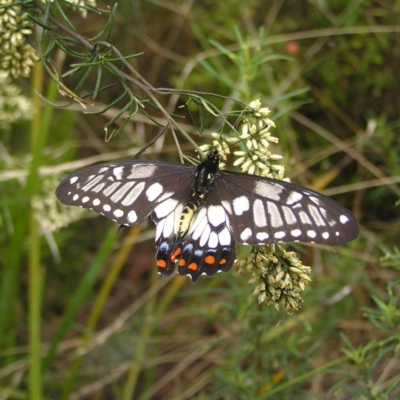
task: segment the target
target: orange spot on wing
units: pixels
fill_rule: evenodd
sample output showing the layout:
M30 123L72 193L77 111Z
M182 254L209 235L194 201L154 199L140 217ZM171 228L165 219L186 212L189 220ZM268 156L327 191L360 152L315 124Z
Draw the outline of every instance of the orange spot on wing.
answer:
M181 267L185 266L186 262L184 259L180 259L179 262L179 267Z
M160 259L158 260L157 261L157 266L161 268L166 268L166 264L167 265L165 260Z
M182 248L181 250L180 246L179 249L178 247L172 255L171 253L171 259L174 263L176 261L179 256L180 256Z
M204 263L210 264L214 264L215 262L215 257L210 255L209 255L207 256L206 256L204 261L206 262Z
M225 259L221 259L219 262L220 265L222 265L226 263L228 261Z
M188 269L195 271L199 268L198 267L197 263L191 263L190 265L189 263Z

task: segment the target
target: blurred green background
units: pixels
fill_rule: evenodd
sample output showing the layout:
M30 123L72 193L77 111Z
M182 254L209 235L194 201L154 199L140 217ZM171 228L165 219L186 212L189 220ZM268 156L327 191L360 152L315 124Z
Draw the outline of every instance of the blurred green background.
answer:
M99 67L60 76L104 48L88 50L67 40L68 32L53 29L65 39L52 42L51 30L41 38L48 69L37 63L30 78L5 79L0 90L0 258L0 399L294 399L399 399L399 282L400 259L399 244L400 146L400 1L372 0L345 1L289 0L263 1L134 1L120 1L102 38L124 55L143 54L128 61L153 87L209 92L247 102L258 99L271 108L276 127L272 132L281 141L272 152L282 154L287 176L294 182L329 195L353 212L360 225L361 237L345 246L332 248L321 246L286 246L297 251L304 264L312 266L312 281L303 294L303 308L291 315L256 301L249 275L235 270L192 284L188 278L176 276L169 280L157 275L154 257L154 227L151 222L117 234L117 225L93 213L60 206L53 193L58 183L68 174L92 163L133 156L161 130L142 112L124 120L125 98L116 101L124 92L117 76ZM88 39L102 33L115 2L96 2L102 13L89 12L86 17L57 1L50 7L56 21ZM169 112L187 116L181 122L198 145L205 144L187 113L178 110L179 99L170 91L154 96ZM176 145L169 131L147 150L143 158L179 161ZM19 89L32 102L21 116L5 120ZM200 114L197 107L190 107L195 121L210 133L216 121L210 113ZM219 109L229 111L233 104L225 98L211 98ZM39 19L43 13L27 0L24 11ZM194 157L193 146L179 135L181 148ZM38 45L40 32L37 27L29 39ZM117 59L118 68L131 77L135 76ZM163 115L155 109L152 117L162 121ZM130 87L139 96L147 97L145 91ZM64 86L54 84L55 70ZM88 114L113 105L102 114ZM69 54L65 56L61 47L69 45ZM245 249L238 249L238 255L247 254ZM121 128L110 140L110 133Z

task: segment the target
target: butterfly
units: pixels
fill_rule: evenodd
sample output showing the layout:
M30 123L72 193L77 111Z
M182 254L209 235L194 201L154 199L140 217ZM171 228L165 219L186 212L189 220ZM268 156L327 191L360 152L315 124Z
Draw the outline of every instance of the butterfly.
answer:
M195 166L158 161L144 161L132 160L104 163L86 168L72 174L62 181L56 190L57 197L64 204L93 210L123 226L133 226L139 224L150 215L156 226L156 259L159 273L169 276L177 269L180 275L189 275L194 283L202 275L211 276L218 272L228 272L235 261L235 243L253 246L281 242L295 242L318 243L328 245L341 245L357 238L359 232L356 220L349 211L333 200L307 188L283 181L259 176L233 172L219 169L223 158L218 151L211 151L199 165Z

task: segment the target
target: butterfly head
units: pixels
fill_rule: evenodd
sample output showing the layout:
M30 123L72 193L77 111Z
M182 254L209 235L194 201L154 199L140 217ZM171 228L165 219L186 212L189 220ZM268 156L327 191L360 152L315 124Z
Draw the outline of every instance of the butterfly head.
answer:
M217 167L216 169L218 170L218 166L223 162L223 156L220 151L216 150L215 150L207 153L206 160L209 165L213 165Z

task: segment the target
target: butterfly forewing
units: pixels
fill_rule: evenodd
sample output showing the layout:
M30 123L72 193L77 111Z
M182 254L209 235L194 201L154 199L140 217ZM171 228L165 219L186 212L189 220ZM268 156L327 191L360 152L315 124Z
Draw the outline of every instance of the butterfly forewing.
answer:
M159 215L168 214L172 205L180 202L181 197L185 197L189 191L195 172L194 168L176 164L159 162L159 163L136 161L121 161L123 162L99 164L79 171L66 178L57 188L56 195L61 202L67 205L80 206L87 209L93 210L122 225L129 226L135 225L143 221L152 211L157 210Z
M270 243L296 241L317 243L331 245L338 245L346 243L358 237L358 226L352 214L338 203L329 198L311 190L283 181L251 175L238 174L230 172L220 171L216 179L216 183L210 201L215 201L219 200L229 220L234 240L240 243L251 245Z

